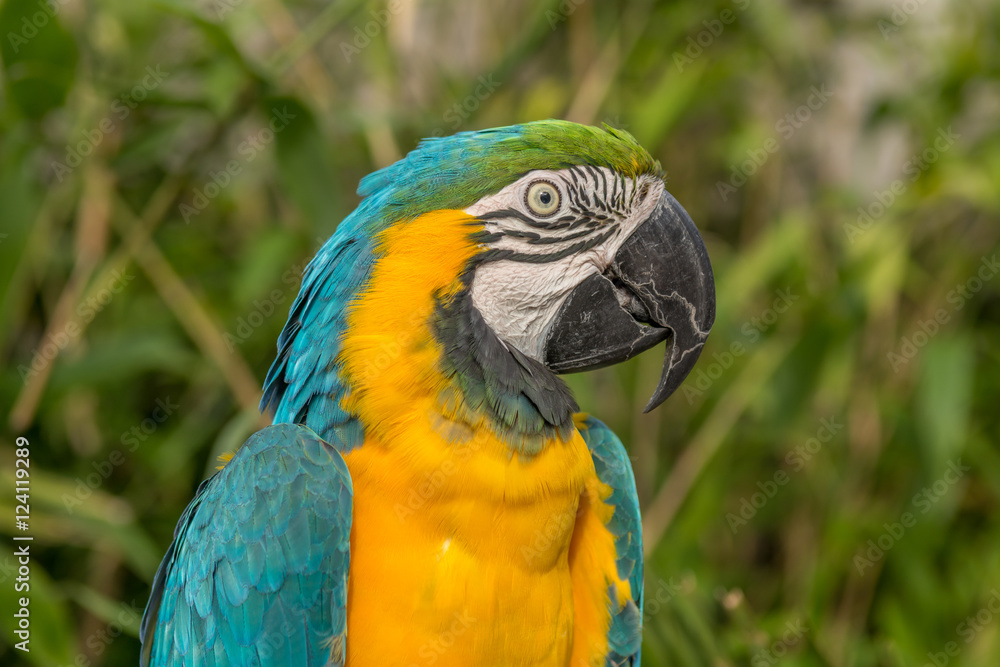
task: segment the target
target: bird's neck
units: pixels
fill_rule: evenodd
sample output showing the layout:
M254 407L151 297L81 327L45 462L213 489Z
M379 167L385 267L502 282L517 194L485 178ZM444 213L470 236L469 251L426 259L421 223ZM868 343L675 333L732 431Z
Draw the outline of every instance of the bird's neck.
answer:
M442 347L441 369L462 396L458 416L466 424L484 418L520 454L534 454L547 443L555 439L565 440L573 430L572 415L578 408L566 384L542 364L502 341L487 324L472 302L467 280L463 280L463 289L438 303L432 325L435 337Z
M379 256L366 287L352 305L342 342L341 357L350 389L342 405L359 418L366 432L384 437L408 419L427 418L435 422L442 437L459 442L487 429L514 452L531 456L551 443L568 439L575 430L571 416L578 409L566 385L546 367L500 340L473 306L467 287L470 268L480 249L475 237L478 226L475 219L460 211L434 211L409 222L388 228L379 237Z

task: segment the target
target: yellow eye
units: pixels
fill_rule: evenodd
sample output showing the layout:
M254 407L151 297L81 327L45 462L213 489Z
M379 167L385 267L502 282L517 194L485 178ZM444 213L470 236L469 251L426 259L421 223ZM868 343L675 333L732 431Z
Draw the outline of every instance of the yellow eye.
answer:
M553 184L547 181L536 181L530 185L526 192L525 199L526 204L530 210L538 216L545 217L555 214L559 208L560 204L560 197L559 192Z

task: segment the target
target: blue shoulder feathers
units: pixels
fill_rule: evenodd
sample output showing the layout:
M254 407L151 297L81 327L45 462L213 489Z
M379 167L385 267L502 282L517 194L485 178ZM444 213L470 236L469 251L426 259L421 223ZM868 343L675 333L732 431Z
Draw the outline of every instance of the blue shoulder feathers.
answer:
M373 240L355 225L351 225L348 218L307 267L299 293L290 310L288 319L278 342L278 353L267 374L261 406L262 412L272 411L274 423L303 423L323 438L345 452L362 443L363 433L360 423L338 405L346 384L338 357L349 305L368 278L373 261Z
M618 576L630 582L634 596L620 611L616 600L609 592L609 603L613 616L608 638L609 651L606 664L610 667L628 666L639 667L641 650L642 626L643 557L640 513L633 472L627 452L620 440L608 427L589 415L580 431L591 452L598 478L614 490L606 502L615 508L607 529L615 536Z
M353 485L341 455L306 427L284 424L265 428L251 437L223 470L204 482L178 523L173 541L157 573L140 632L143 644L140 665L161 667L187 665L222 666L343 665L346 646L346 609Z

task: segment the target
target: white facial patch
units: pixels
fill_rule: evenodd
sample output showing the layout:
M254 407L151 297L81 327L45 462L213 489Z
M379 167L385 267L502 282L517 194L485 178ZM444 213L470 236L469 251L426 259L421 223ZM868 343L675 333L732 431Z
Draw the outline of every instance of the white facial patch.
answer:
M494 195L483 198L464 212L483 220L485 230L495 236L484 248L497 256L476 267L471 287L472 303L499 338L531 358L543 362L546 335L559 309L572 290L590 275L604 272L623 243L656 207L664 190L663 180L645 174L634 179L625 178L606 168L579 166L557 171L532 171ZM555 212L542 216L533 211L527 200L528 190L540 180L552 184L559 193L559 205Z

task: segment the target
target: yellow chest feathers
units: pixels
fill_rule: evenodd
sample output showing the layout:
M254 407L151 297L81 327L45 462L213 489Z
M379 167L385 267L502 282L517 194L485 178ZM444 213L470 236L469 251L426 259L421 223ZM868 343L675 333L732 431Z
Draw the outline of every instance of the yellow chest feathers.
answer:
M348 654L357 664L404 665L539 664L568 665L574 633L574 596L569 551L586 480L593 479L593 465L581 439L552 446L529 462L497 460L474 441L452 446L427 433L414 433L413 441L386 447L370 441L347 455L355 490L348 617ZM479 662L471 656L488 657L489 662Z
M471 218L458 211L439 211L387 230L381 240L381 255L366 291L352 306L341 350L353 389L342 405L360 417L366 431L365 444L344 455L354 483L347 641L349 665L603 665L608 625L608 584L618 587L621 600L629 594L628 583L617 579L613 538L604 527L612 510L602 502L611 491L598 481L587 445L575 430L567 441L552 441L537 455L520 458L484 424L458 419L448 396L453 389L439 371L440 348L427 326L437 297L459 287L456 281L477 249L469 237ZM421 247L434 238L434 248Z

